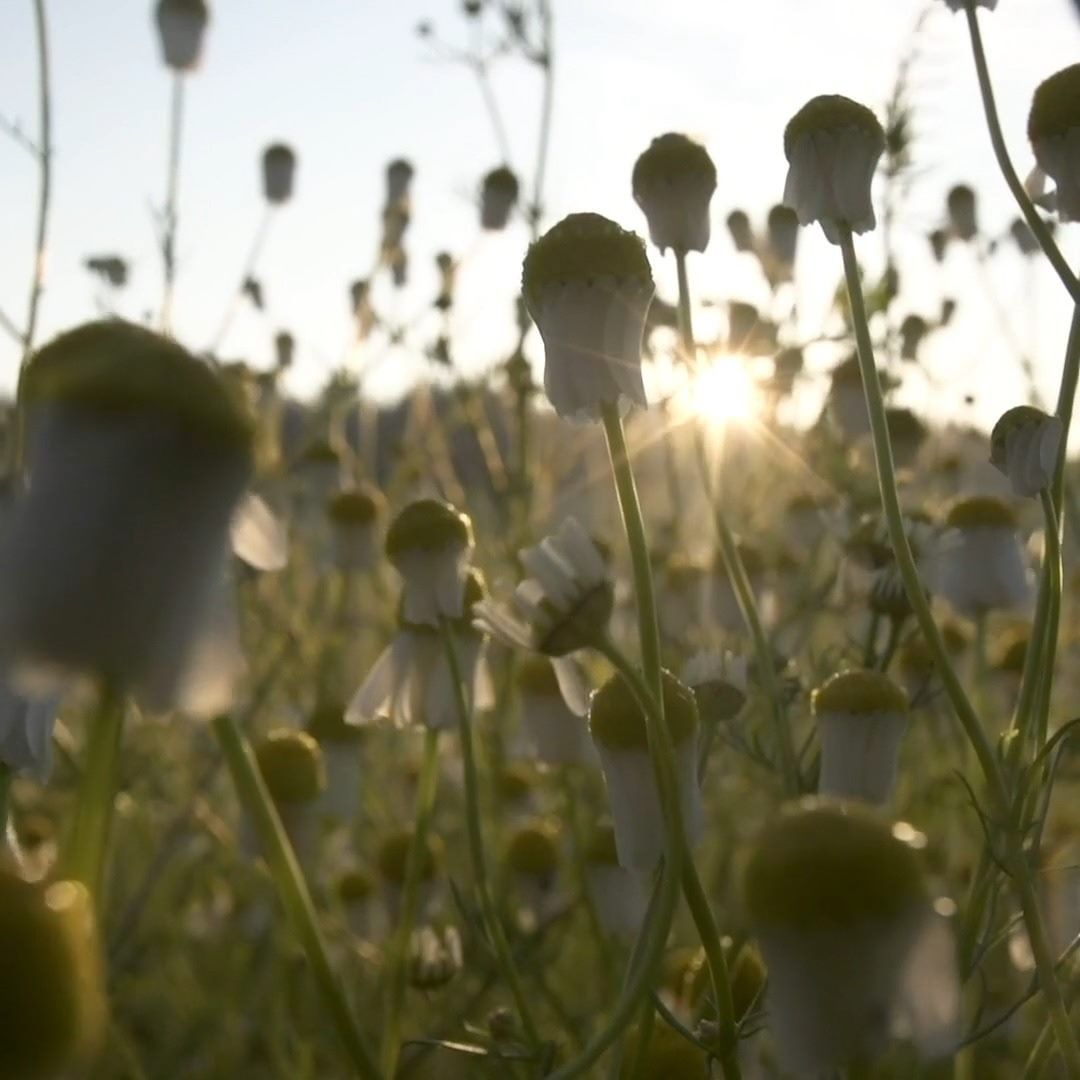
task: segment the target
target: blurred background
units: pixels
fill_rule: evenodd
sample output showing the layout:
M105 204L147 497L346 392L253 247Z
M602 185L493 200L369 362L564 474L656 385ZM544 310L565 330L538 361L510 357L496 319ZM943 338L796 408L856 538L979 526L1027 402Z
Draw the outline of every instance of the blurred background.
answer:
M365 392L385 401L398 397L430 367L409 347L357 345L348 284L370 273L378 248L386 162L401 155L414 163L409 283L380 302L404 324L438 289L433 254L445 249L461 260L452 328L457 369L475 375L506 357L516 342L514 303L528 231L523 221L498 234L478 230L478 181L504 157L473 73L452 52L495 42L498 21L463 19L459 0L218 0L201 68L186 79L174 331L190 348L207 350L219 331L263 213L259 160L268 142L286 140L299 154L296 197L276 213L256 270L264 309L242 301L217 353L261 367L273 362L273 334L287 328L298 341L288 387L309 396L340 366L362 377ZM893 238L903 267L900 309L918 312L945 293L959 300L956 319L928 343L923 363L934 378L909 378L898 399L932 417L972 420L984 426L1026 393L1016 360L1018 350L1033 357L1042 390L1052 394L1068 319L1065 295L1042 260L999 260L983 269L970 248L955 246L938 266L925 239L944 219L945 193L958 181L977 188L982 229L991 237L1005 232L1016 211L991 156L963 21L938 0L758 0L750 4L676 0L589 0L555 5L554 120L543 216L545 228L568 212L592 208L644 233L629 187L631 164L653 136L672 128L703 139L719 168L712 247L690 263L699 296L762 303L768 294L756 264L736 254L722 223L735 206L760 221L783 189L782 130L789 116L814 93L841 92L883 110L905 59L914 136L912 185ZM55 171L47 286L38 341L106 309L139 320L161 308L162 272L154 215L164 203L171 89L147 0L56 0L48 6L52 46ZM1069 0L1004 0L983 23L1006 136L1022 174L1032 163L1023 128L1034 85L1078 55L1080 23ZM21 323L32 260L37 171L33 158L11 133L0 134L0 308ZM0 10L0 119L32 136L36 129L36 60L31 3L7 2ZM533 168L542 79L536 67L508 58L490 66L512 167L526 178ZM816 331L839 281L839 262L815 228L800 237L800 319ZM123 289L109 289L85 267L86 258L115 254L128 261L129 277ZM12 388L20 350L9 338L0 339L0 389ZM880 233L859 243L868 268L880 263ZM655 259L661 296L674 297L670 271ZM829 367L836 357L810 355L807 366Z

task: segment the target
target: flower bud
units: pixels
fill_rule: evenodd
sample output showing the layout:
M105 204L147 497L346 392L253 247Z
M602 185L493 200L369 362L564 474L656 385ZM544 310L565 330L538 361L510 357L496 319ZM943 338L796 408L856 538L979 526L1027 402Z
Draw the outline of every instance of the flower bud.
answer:
M464 967L462 944L458 930L452 926L443 927L423 926L413 931L410 938L408 961L408 977L410 985L422 991L431 991L444 988Z
M624 399L643 407L647 404L641 372L641 350L645 321L654 290L652 273L640 238L597 214L573 214L561 221L530 247L523 264L522 289L528 309L545 344L545 391L557 413L564 419L597 419L602 405L620 405Z
M716 169L705 148L684 135L669 133L655 138L635 163L632 176L633 197L646 216L651 241L663 252L670 248L683 255L690 251L703 252L708 245L710 234L709 204L717 183Z
M262 172L264 196L270 205L280 205L290 200L293 194L296 166L296 155L290 147L280 142L267 147L262 157Z
M506 227L511 213L519 198L519 183L514 173L507 166L500 166L487 174L484 178L481 191L481 227L486 230L497 231Z
M841 225L862 234L877 225L871 200L871 184L877 164L885 148L885 135L880 123L871 110L841 95L815 97L793 117L785 130L784 147L789 166L783 202L795 210L802 226L819 222L829 242L839 243Z
M1015 407L1004 413L994 426L990 440L991 446L990 463L1009 479L1014 495L1023 498L1036 497L1052 483L1058 459L1064 427L1059 417L1049 415L1034 407L1025 405Z

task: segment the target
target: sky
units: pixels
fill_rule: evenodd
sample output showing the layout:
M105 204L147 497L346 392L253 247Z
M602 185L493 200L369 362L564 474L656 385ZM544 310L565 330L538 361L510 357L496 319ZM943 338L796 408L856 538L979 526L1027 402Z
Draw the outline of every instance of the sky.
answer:
M454 327L460 367L474 374L497 360L513 338L512 305L527 237L521 223L498 235L479 232L475 202L478 179L501 159L475 80L465 68L440 59L415 29L425 19L451 44L469 40L456 0L215 0L202 67L186 79L175 333L195 351L209 346L227 310L263 212L258 161L266 144L283 139L299 154L296 198L275 212L257 270L268 300L265 316L241 304L220 354L269 364L275 330L288 328L300 343L291 382L297 393L310 393L342 362L361 370L372 394L399 394L425 366L403 350L353 350L347 284L371 269L388 160L402 155L414 162L410 289L381 299L402 322L423 310L436 285L432 257L444 248L463 259ZM737 205L760 220L784 188L783 127L795 110L816 93L844 93L882 110L920 11L931 7L912 72L919 177L896 241L905 267L903 305L929 315L943 290L961 301L956 324L929 347L933 380L911 381L909 402L942 418L963 413L965 393L977 395L971 417L986 424L1024 396L1010 339L1035 356L1042 393L1053 396L1070 313L1065 294L1051 272L1005 256L985 275L962 249L938 269L927 256L925 233L941 222L944 193L959 180L976 186L987 232L1001 232L1016 215L986 136L963 18L937 0L570 0L554 0L556 93L545 221L550 225L569 212L593 209L643 233L645 224L630 195L630 168L653 136L671 129L702 139L718 165L713 244L689 266L698 296L762 301L762 282L729 243L722 222ZM161 306L161 266L153 215L164 199L171 81L162 64L149 0L47 0L53 73L54 199L40 340L95 315L103 291L82 265L87 255L118 253L132 261L132 283L109 303L125 317L140 318ZM1033 164L1023 127L1034 86L1078 56L1080 24L1069 0L1003 0L982 20L1007 140L1022 174ZM37 177L34 160L14 139L0 135L0 310L22 322L31 268ZM0 117L35 132L37 70L31 0L5 0L0 6ZM540 86L536 71L508 60L494 70L494 86L510 133L513 167L532 171ZM814 229L800 237L803 317L813 320L839 280L839 259ZM0 390L13 386L20 351L6 337L0 340ZM672 269L653 251L660 292L672 296ZM871 235L858 245L869 266L880 256L880 237ZM1079 250L1073 226L1061 242L1075 265Z

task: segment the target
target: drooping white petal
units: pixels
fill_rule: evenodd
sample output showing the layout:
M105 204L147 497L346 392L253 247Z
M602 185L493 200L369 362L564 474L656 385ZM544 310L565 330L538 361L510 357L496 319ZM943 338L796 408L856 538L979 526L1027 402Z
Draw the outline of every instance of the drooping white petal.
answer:
M552 665L562 698L568 709L576 716L586 717L591 688L581 665L572 655L552 658Z
M232 548L235 555L254 569L265 571L278 571L286 566L288 558L288 543L287 530L284 524L260 497L249 492L241 502L234 513L230 526Z

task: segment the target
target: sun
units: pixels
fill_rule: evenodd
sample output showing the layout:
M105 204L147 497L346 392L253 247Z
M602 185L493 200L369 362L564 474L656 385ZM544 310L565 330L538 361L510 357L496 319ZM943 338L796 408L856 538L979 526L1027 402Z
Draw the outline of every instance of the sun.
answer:
M710 360L692 373L680 396L686 411L715 426L723 426L734 423L745 423L758 413L761 404L759 388L746 366L746 358L738 355L720 355Z

